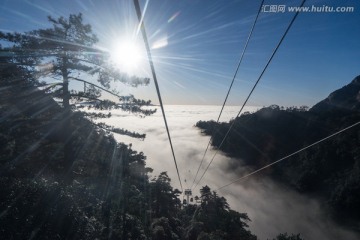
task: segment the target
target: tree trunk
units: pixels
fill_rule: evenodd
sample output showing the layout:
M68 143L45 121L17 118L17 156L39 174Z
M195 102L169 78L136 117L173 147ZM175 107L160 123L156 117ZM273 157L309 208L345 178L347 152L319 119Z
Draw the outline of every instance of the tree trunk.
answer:
M74 161L73 144L72 134L71 113L70 98L69 85L68 74L66 66L67 64L67 59L68 58L64 57L63 62L63 67L62 71L63 79L63 105L64 109L62 130L63 132L64 155L64 161L65 179L64 179L66 183L72 183L72 166Z

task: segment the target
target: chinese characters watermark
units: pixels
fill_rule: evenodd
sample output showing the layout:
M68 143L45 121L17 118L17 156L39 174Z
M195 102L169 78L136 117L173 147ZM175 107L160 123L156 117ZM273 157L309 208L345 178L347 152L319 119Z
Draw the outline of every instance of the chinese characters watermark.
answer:
M261 11L265 13L277 13L294 12L300 12L319 13L323 12L332 13L347 13L354 12L355 8L350 6L336 7L324 5L320 6L314 6L316 5L298 7L282 5L263 5Z

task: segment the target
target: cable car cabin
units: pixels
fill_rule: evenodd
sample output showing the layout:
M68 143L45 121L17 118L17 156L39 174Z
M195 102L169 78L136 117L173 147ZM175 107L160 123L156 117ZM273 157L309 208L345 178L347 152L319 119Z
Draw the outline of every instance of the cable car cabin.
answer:
M189 204L191 200L192 203L193 201L192 197L189 202L190 195L191 197L192 195L192 190L190 189L186 189L184 190L184 194L186 197L186 201L184 198L185 204L183 205Z
M187 196L191 196L192 194L192 190L190 189L185 189L184 194Z

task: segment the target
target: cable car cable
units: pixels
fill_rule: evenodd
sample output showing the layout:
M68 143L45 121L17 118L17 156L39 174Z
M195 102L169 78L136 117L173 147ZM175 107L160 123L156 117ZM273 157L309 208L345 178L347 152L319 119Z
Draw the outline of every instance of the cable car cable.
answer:
M138 0L133 0L137 15L139 22L139 27L141 30L143 38L147 52L148 59L150 66L155 85L163 117L167 133L168 139L170 144L171 150L179 181L181 189L181 193L183 190L183 188L181 180L177 163L171 138L168 125L167 122L162 100L156 74L154 65L150 49L146 32L144 24L144 20L143 18Z
M286 36L293 24L297 17L299 13L299 11L297 11L288 26L282 37L277 45L268 61L249 94L243 104L235 119L241 115L243 109L257 86L272 60L279 48ZM225 141L236 121L234 120L230 126L224 137L221 142L211 160L207 166L204 172L197 183L194 188L195 189L201 181L209 168L218 152ZM306 1L307 0L303 0L300 6L299 5L299 9L301 9Z
M240 57L240 59L238 63L229 88L224 101L218 117L217 120L217 124L219 121L226 103L232 87L234 83L236 77L241 64L246 50L252 35L254 29L261 11L264 1L265 0L262 0L253 24L250 31L247 39ZM210 146L212 139L212 137L211 137L208 142L207 146L203 155L199 166L196 173L192 184L191 187L192 188L195 183L197 177L200 169L205 158L205 156Z

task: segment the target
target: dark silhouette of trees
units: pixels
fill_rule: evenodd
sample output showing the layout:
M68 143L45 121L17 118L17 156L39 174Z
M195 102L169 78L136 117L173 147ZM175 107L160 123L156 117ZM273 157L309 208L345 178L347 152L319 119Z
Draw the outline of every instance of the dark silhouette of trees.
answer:
M205 186L200 189L201 198L201 202L195 209L190 205L184 209L193 215L190 221L190 223L186 230L186 235L187 239L256 239L256 236L252 235L251 232L246 229L249 226L245 223L250 220L246 213L239 213L230 209L226 199L224 197L220 197L216 192L211 192L211 189L207 186Z
M348 85L330 94L329 97L309 109L305 106L284 108L276 105L272 105L253 113L249 113L232 120L228 123L217 123L213 121L201 121L196 124L204 133L212 136L212 145L218 148L233 157L241 159L243 163L257 169L271 163L329 135L353 124L360 120L358 98L360 87L359 76ZM341 219L341 223L346 223L356 228L356 223L360 218L359 213L360 199L359 192L360 180L359 167L360 163L359 152L360 137L358 127L339 135L307 150L281 163L268 168L264 173L270 174L274 179L288 184L301 192L320 196L324 198L335 219ZM221 148L220 143L233 122L233 128Z
M166 172L162 172L150 182L150 193L152 201L150 205L152 209L152 214L155 219L161 216L169 217L174 215L181 207L181 203L178 196L182 193L177 189L173 190L172 186L170 184L171 179L168 176Z
M300 234L295 235L295 234L288 235L287 233L282 233L284 234L280 234L275 238L272 240L302 240L304 239L300 237Z
M76 109L83 110L81 102L90 101L87 108L93 108L99 110L121 109L145 116L153 114L156 110L144 110L140 107L149 105L150 101L139 100L131 96L121 96L117 94L116 90L109 90L112 86L111 82L119 82L136 86L141 84L145 85L149 83L149 79L130 76L113 67L109 63L109 54L93 46L98 40L92 30L90 25L83 23L82 14L72 14L67 18L61 17L57 19L49 16L48 19L53 26L51 28L35 30L25 33L8 33L0 32L0 39L8 41L11 45L2 51L11 59L11 64L26 66L34 79L47 81L51 78L56 80L56 83L42 82L42 90L56 99L60 99L63 108L62 113L62 136L64 144L64 151L67 167L69 170L75 157L72 134L77 126L74 126L72 122L72 110ZM127 131L101 123L97 126L109 132L126 135L143 139L146 135ZM83 91L75 90L70 90L69 81L79 81L83 83L84 87ZM118 102L101 99L101 91L108 92L118 98ZM99 114L86 112L82 115L91 118L110 117L112 114ZM96 79L99 84L93 83L91 79Z
M98 109L110 109L115 107L141 114L148 115L153 111L144 111L139 107L151 104L151 102L137 99L132 96L119 96L115 90L111 90L111 82L121 82L135 87L139 85L146 85L151 81L147 78L141 78L134 76L129 76L118 69L109 64L109 53L94 47L94 44L98 42L97 36L93 33L90 25L83 23L82 14L71 14L68 19L62 17L55 19L49 16L48 20L53 24L53 28L35 30L25 33L6 33L0 32L0 38L14 44L10 47L6 49L9 56L13 56L15 60L14 63L24 65L31 67L33 74L39 79L46 77L56 79L62 82L53 83L46 85L47 92L61 99L65 111L70 111L71 99L76 100L81 100L86 99L97 102L94 107ZM104 103L100 98L101 94L100 89L117 96L120 104L107 100ZM70 81L79 81L83 83L84 87L83 91L70 91L69 86ZM96 79L100 86L90 80L84 79ZM127 105L132 105L131 109Z

